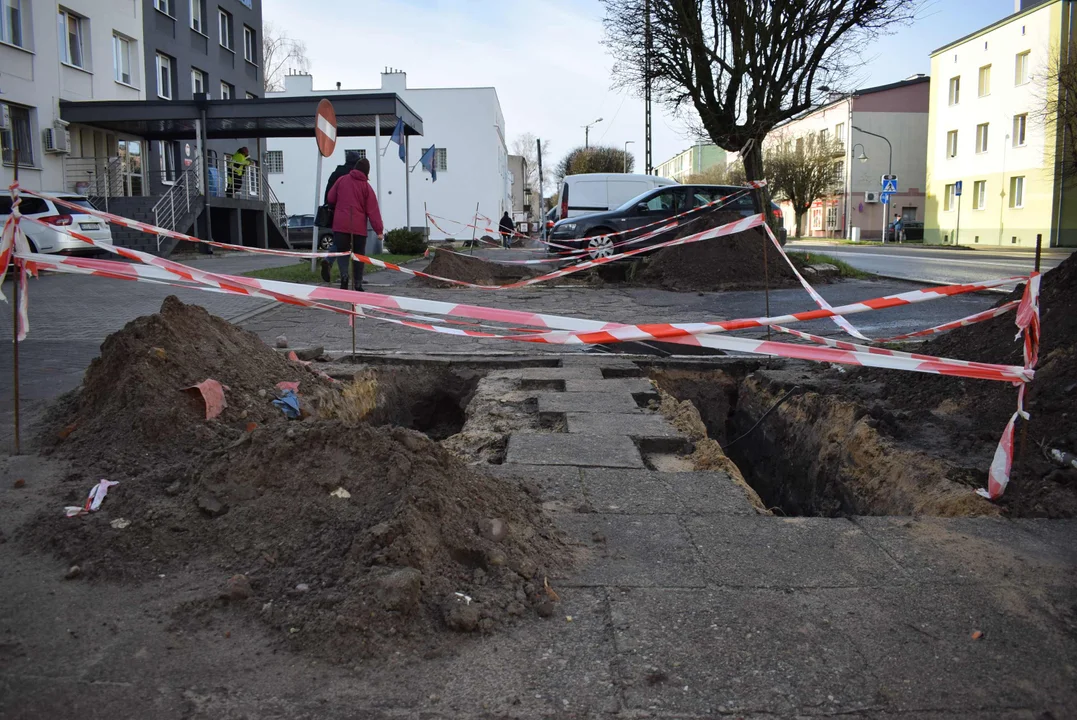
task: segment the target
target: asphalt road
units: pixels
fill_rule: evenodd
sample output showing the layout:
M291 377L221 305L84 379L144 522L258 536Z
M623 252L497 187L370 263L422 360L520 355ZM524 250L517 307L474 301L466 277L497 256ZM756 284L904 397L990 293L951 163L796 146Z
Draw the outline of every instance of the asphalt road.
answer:
M837 258L859 269L882 276L944 284L982 281L1027 273L1034 268L1034 254L1027 251L951 250L896 245L872 246L837 245L807 241L798 241L789 243L788 250L800 252L820 252ZM1044 249L1041 261L1041 270L1046 271L1058 265L1070 254L1066 251Z

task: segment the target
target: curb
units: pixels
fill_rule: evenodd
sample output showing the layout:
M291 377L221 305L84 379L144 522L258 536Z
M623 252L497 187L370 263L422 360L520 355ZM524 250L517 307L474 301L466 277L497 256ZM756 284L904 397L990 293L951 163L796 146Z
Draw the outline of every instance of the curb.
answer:
M942 285L955 284L943 281L933 280L922 278L914 278L889 275L875 274L875 278L907 282L929 286L938 286ZM973 294L980 293L995 293L1008 294L1012 291L1001 288L988 288L979 290L973 292Z
M256 308L224 319L231 324L240 325L275 308L281 304L276 301L270 301Z

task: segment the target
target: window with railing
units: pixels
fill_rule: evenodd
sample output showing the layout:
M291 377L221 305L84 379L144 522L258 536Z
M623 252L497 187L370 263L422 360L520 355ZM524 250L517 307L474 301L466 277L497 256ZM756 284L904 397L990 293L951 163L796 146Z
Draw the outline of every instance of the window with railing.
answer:
M19 166L34 166L32 111L31 108L8 104L9 128L0 130L0 145L2 145L2 159L5 164L13 164L15 159L13 152L18 151Z

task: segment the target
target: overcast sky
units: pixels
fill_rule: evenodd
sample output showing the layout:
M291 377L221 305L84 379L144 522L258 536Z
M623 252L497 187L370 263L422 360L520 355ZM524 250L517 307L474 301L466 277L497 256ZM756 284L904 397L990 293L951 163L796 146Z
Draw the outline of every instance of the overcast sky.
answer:
M611 88L611 59L603 45L602 4L595 0L264 0L264 19L306 43L316 87L378 88L382 67L391 66L407 71L409 87L495 86L506 120L508 140L528 130L548 141L554 163L585 138L582 125L601 117L605 120L591 129L591 142L620 146L630 140L638 172L643 168L643 103L631 94ZM930 70L929 52L1012 13L1014 0L928 0L917 23L885 38L866 53L861 87L884 84ZM656 166L693 143L682 124L656 105L653 126L653 161ZM437 143L436 128L426 125L427 136Z

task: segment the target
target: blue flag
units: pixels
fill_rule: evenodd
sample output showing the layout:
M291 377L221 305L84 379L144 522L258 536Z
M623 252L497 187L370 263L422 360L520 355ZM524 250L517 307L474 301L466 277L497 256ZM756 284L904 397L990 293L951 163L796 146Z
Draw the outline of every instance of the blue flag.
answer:
M420 159L421 166L430 173L432 181L436 182L437 177L436 168L436 149L434 145L424 151Z
M391 137L391 141L397 143L399 147L399 157L402 162L406 162L405 136L404 123L403 119L399 117Z

